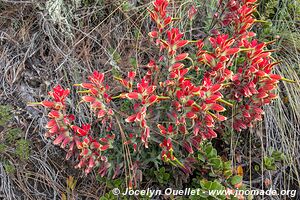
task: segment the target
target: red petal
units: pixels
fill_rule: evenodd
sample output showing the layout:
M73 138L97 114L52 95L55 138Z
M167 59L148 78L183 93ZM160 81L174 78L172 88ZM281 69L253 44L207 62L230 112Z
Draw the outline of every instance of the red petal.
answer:
M205 116L205 122L207 127L214 127L214 120L212 116L208 114Z
M95 140L94 142L92 142L91 146L96 149L98 149L100 147L100 143L96 142Z
M65 148L70 141L70 138L69 137L65 137L65 138L61 144L61 148Z
M74 121L75 120L75 116L72 114L68 115L67 117L70 121Z
M177 61L180 61L186 59L187 58L189 54L187 53L183 53L178 55L175 57L176 62Z
M272 93L269 94L269 99L276 99L278 96L276 94Z
M59 118L60 117L60 113L58 111L54 110L52 110L48 115L49 118Z
M83 147L82 142L81 142L77 139L76 141L75 139L76 146L78 149L82 149Z
M91 126L91 125L87 123L82 125L82 129L88 131L90 130Z
M95 97L89 96L83 96L82 98L84 102L93 102L97 99Z
M256 107L252 109L258 114L264 114L264 111L260 108Z
M93 74L94 77L99 83L103 83L104 79L104 74L102 73L100 73L96 71L95 70Z
M58 132L59 131L59 127L57 126L53 126L49 131L49 133L54 134Z
M85 156L87 156L89 153L90 152L89 149L83 149L82 153L81 154Z
M176 93L176 96L179 101L183 95L183 92L180 90L179 89Z
M108 139L106 138L101 138L98 140L104 143L107 143L108 141Z
M100 147L100 150L103 151L107 150L109 147L109 145L104 145Z
M166 130L165 127L160 124L157 125L157 127L161 130L159 131L163 134L166 134Z
M88 131L86 131L82 129L78 129L77 131L78 135L82 137L87 135Z
M215 104L212 104L210 108L215 111L220 112L222 112L226 110L225 108L218 104L214 103Z
M46 128L50 129L51 128L55 126L56 125L56 121L53 119L51 120L47 123Z
M217 85L213 85L210 89L211 93L214 93L220 90L222 86L220 85L222 84L215 84Z
M238 48L229 48L231 49L226 49L225 51L225 55L228 56L235 54L238 52L239 52L240 49Z
M150 10L148 10L150 14L151 19L156 22L156 21L158 17L156 13Z
M90 106L92 109L97 109L95 108L101 109L102 107L102 103L98 101L93 102Z
M134 122L136 118L136 114L134 114L130 116L124 121L129 122Z
M242 113L244 117L248 118L251 117L250 113L247 111L243 111Z
M172 19L170 16L168 17L164 20L164 26L166 26L171 23Z
M145 135L146 141L148 137L149 139L150 135L150 129L151 128L147 127L144 129L143 135L144 137Z
M263 86L263 88L265 91L269 91L275 89L276 87L276 86L271 84L267 84Z
M190 143L186 141L183 142L183 147L185 148L187 152L191 154L194 153L193 149Z
M186 112L186 117L190 119L194 119L198 116L192 111L191 111L187 113Z
M256 74L257 76L261 77L266 75L266 73L262 71L257 71Z
M265 92L261 92L257 94L257 98L262 99L268 97L268 94Z
M224 116L219 114L216 114L217 117L219 121L223 121L227 120L227 117Z
M176 43L177 48L178 47L182 47L188 44L190 42L187 40L182 40Z
M272 79L279 80L282 78L280 75L276 74L271 74L268 76Z
M111 134L113 135L106 135L106 138L110 140L114 140L115 136L115 134Z
M106 112L105 110L100 110L97 115L98 118L101 118L105 116Z
M135 71L131 71L129 72L128 73L128 78L132 80L133 79L135 78L136 74L136 72Z
M58 145L63 141L65 137L64 134L60 134L53 142L54 145Z
M114 113L112 109L109 109L107 113L109 115L113 115Z
M129 99L139 99L139 93L135 92L133 92L125 94L125 96Z
M145 92L147 95L151 94L155 91L156 87L157 86L149 86L146 90L146 92Z
M89 145L90 143L90 137L85 137L83 140L83 144L85 145Z
M48 101L43 101L40 103L44 106L49 108L54 106L54 102Z
M210 64L211 64L213 59L214 59L214 57L207 53L206 53L204 54L203 55L204 59Z
M89 162L88 169L91 168L93 168L95 166L95 162L93 157L90 157Z
M158 99L159 98L155 95L150 96L147 100L149 105L151 105L157 101Z
M169 125L168 130L169 133L172 133L173 131L173 126L171 125Z
M169 71L173 71L176 70L181 69L185 66L184 65L183 63L175 63L173 66L169 67Z
M83 83L82 82L81 87L88 89L90 89L94 88L94 84L88 83Z
M149 32L148 35L152 38L157 38L158 36L158 32L156 31L151 31L153 32Z

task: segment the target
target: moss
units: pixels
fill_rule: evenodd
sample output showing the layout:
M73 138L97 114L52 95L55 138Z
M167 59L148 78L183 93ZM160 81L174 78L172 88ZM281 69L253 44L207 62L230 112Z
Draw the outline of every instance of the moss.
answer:
M6 145L4 144L0 144L0 154L4 152L6 149Z
M0 105L0 126L3 126L12 119L12 115L11 112L12 108L9 106Z
M30 150L29 143L28 141L24 139L21 139L16 142L16 149L15 151L16 155L20 158L18 159L24 160L28 160L28 159L30 155Z
M15 166L7 161L4 161L4 168L6 173L9 174L13 174L15 171Z
M6 141L11 144L12 143L13 143L21 136L22 130L19 128L10 128L12 129L8 129L6 134L5 137Z

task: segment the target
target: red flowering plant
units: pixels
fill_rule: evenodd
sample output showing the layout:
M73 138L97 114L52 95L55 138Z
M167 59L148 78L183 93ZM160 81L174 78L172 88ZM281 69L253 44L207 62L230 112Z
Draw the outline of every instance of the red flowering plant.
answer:
M153 41L153 45L158 47L160 53L145 66L138 68L139 78L136 71L130 71L125 78L115 77L116 82L123 86L122 92L114 94L105 83L105 74L95 71L89 78L88 82L74 85L84 89L79 92L82 96L82 102L87 103L98 121L88 124L76 125L74 116L67 113L66 99L70 91L58 85L49 94L53 101L44 101L39 104L50 109L46 136L53 139L53 143L67 150L67 158L75 156L77 163L76 167L83 168L86 174L96 167L102 176L106 174L114 161L108 159L109 155L114 155L115 143L126 145L126 155L149 148L161 148L161 160L180 168L187 173L192 173L196 159L194 154L200 147L203 141L214 138L233 123L233 128L238 131L253 126L255 122L262 119L263 112L262 108L276 98L276 87L280 80L288 80L272 73L272 68L276 65L271 56L272 50L267 49L268 43L260 42L255 39L255 33L250 31L256 19L251 15L255 12L256 0L226 1L220 0L221 14L216 13L220 27L229 27L234 31L221 33L222 29L215 28L210 36L202 40L193 41L185 39L183 32L176 27L178 19L173 17L168 13L168 0L156 0L148 11L156 27L148 34ZM133 109L127 113L121 115L114 101L123 101L125 98L132 103ZM193 5L188 13L188 18L192 21L197 16L197 10ZM100 123L104 127L101 131L93 129L93 123ZM118 166L118 171L128 165L130 170L134 168L132 162ZM122 125L127 127L124 132L119 122L123 119ZM130 177L129 186L133 185L132 180L136 177Z

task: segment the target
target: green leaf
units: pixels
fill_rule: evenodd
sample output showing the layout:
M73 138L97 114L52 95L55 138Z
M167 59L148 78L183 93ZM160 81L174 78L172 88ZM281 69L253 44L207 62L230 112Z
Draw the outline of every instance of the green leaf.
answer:
M235 185L242 182L242 177L238 175L236 175L232 177L231 180L231 184L234 185Z
M223 166L222 159L221 161L220 157L215 157L210 159L209 160L209 164L215 169L221 170L222 168L222 164Z
M170 176L170 174L166 173L164 175L164 180L169 180Z
M259 165L255 165L254 168L255 171L259 172L260 170L260 166Z
M231 170L231 161L227 161L223 163L223 166L225 170Z
M213 148L211 144L209 144L205 150L205 152L207 156L207 157L212 158L217 156L217 152L216 149Z
M233 172L232 174L232 170L227 170L225 171L224 172L224 176L228 178L231 176L232 176Z
M202 154L198 154L198 160L204 162L205 162L205 158Z
M275 170L276 169L275 164L275 159L272 157L264 157L263 162L264 160L264 167L265 165L266 169L271 170Z
M217 175L213 172L209 172L209 174L207 174L211 177L217 177Z
M280 161L284 160L285 156L284 153L283 153L279 151L275 151L271 153L273 154L271 155L275 160L276 161Z

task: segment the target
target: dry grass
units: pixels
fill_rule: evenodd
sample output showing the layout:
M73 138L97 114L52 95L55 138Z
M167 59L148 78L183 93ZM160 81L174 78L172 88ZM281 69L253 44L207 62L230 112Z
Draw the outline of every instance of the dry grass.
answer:
M300 71L299 46L298 47L300 35L299 22L295 19L300 17L297 14L292 12L288 5L298 5L299 10L299 1L281 1L281 6L275 14L272 27L273 33L279 35L280 38L273 48L278 49L273 58L282 62L276 67L275 72L286 78L296 81L295 83L282 82L279 87L279 98L270 105L264 107L265 113L264 122L256 129L252 131L253 136L249 137L245 147L247 151L245 159L250 161L250 167L254 167L252 163L259 163L263 166L262 160L256 158L262 158L265 156L270 156L270 150L279 151L285 154L285 158L282 164L277 165L277 170L271 171L264 168L260 168L260 177L254 178L247 183L255 187L259 183L261 189L266 188L265 181L268 178L271 182L271 186L279 191L284 189L287 190L297 189L298 193L295 199L299 198L300 176L300 158L299 154L300 150L300 112L299 114L300 106L299 102L300 96L300 84L299 75ZM248 173L253 176L257 175L252 168ZM271 199L282 199L282 196L272 196Z
M146 3L127 5L127 1L76 1L66 1L56 0L54 1L0 1L0 96L1 104L10 104L30 115L23 119L22 115L16 113L13 122L19 126L21 125L24 132L21 136L32 142L31 153L28 161L21 162L15 158L11 149L5 150L5 156L15 168L15 173L11 174L6 173L3 166L4 163L0 163L1 180L0 184L0 195L4 195L5 199L51 199L60 198L62 193L66 193L66 179L70 176L76 177L77 181L76 191L72 194L72 199L96 199L105 193L106 184L97 181L96 174L92 174L85 178L81 172L73 169L74 162L63 160L65 153L52 145L43 137L45 120L44 111L26 107L26 102L41 101L54 84L60 83L66 87L72 88L74 83L78 83L85 79L86 75L96 69L102 72L114 71L114 73L125 74L127 70L133 67L130 63L130 58L140 61L143 55L141 50L145 39L140 28L146 18L145 11ZM74 102L70 102L72 111L77 110L86 115L90 112L86 106L75 106ZM85 122L90 119L78 118L79 122ZM73 89L71 99L76 100Z

